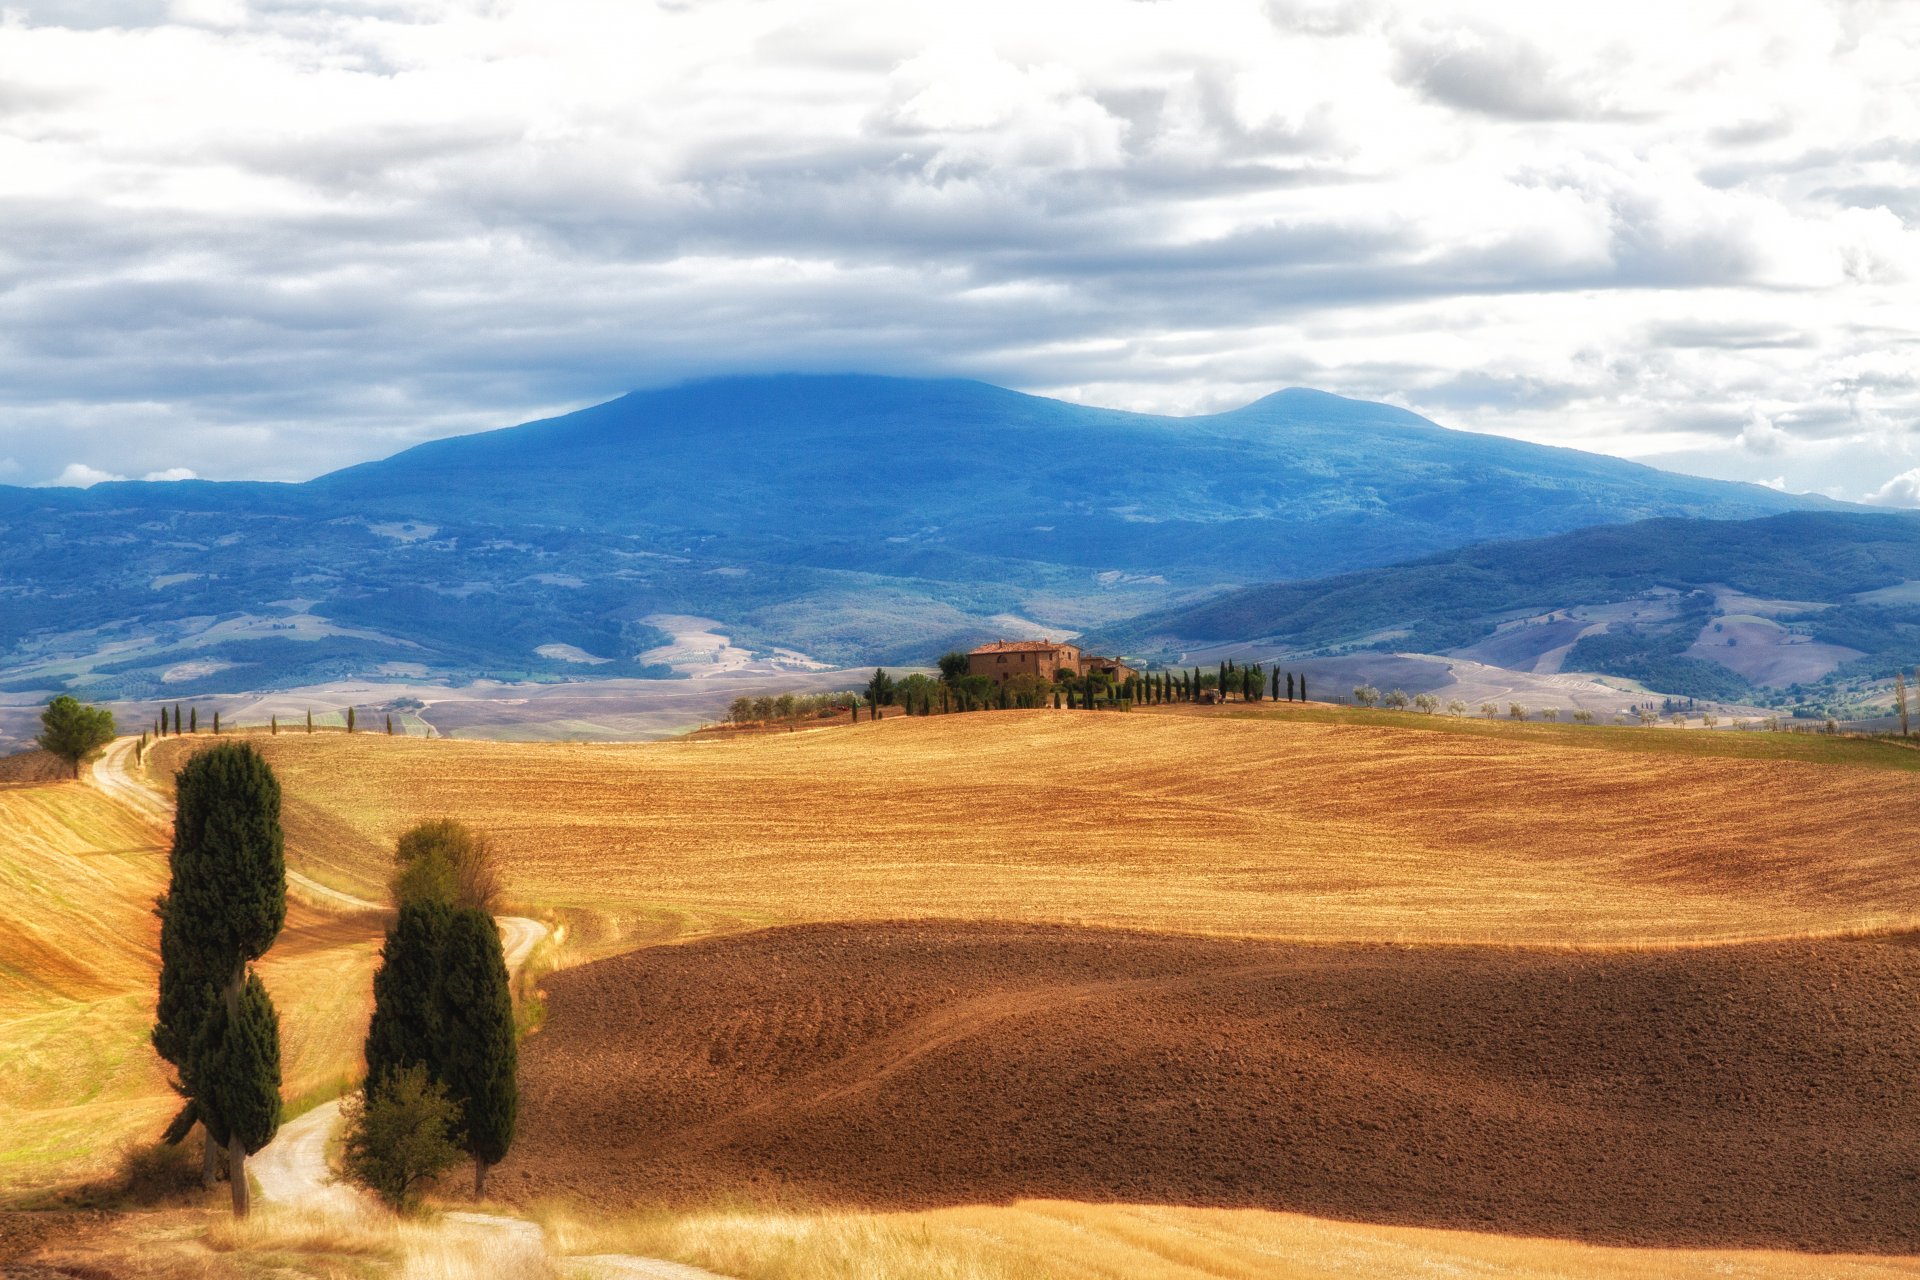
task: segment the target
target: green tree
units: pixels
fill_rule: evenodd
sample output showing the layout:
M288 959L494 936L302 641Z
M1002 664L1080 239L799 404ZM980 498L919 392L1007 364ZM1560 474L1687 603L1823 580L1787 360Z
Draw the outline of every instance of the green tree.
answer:
M343 1163L348 1179L372 1191L393 1209L405 1211L416 1205L420 1189L462 1158L452 1136L460 1120L460 1109L420 1063L393 1073L364 1096L350 1096L341 1103L345 1123Z
M270 716L270 735L277 736L278 730L277 715Z
M161 923L161 970L153 1044L176 1069L175 1087L189 1102L167 1133L177 1143L197 1119L213 1142L226 1145L236 1215L248 1212L245 1158L271 1138L278 1116L277 1091L270 1109L262 1099L265 1080L279 1081L277 1024L263 988L255 995L249 965L266 953L286 920L284 839L280 823L280 786L266 763L248 744L220 744L191 758L176 777L176 811L167 891L155 904Z
M197 725L197 706L189 707L189 725L188 732L191 734L197 734L198 730Z
M440 999L441 961L454 910L442 900L403 902L394 923L388 929L373 984L374 1009L364 1044L366 1074L362 1089L370 1106L392 1075L416 1064L433 1073L442 1036Z
M114 718L109 710L81 703L70 695L60 695L50 702L41 715L42 729L36 740L39 746L68 763L77 779L81 762L112 741L115 735Z
M168 729L168 708L163 704L160 709L160 713L157 733L163 737L167 735Z
M346 731L350 734L354 733L356 729L356 711L354 707L349 706L346 711Z
M474 1161L474 1197L485 1198L485 1171L505 1157L514 1137L517 1108L517 1053L510 984L496 923L488 913L465 908L453 913L444 945L440 1007L441 1041L437 1074L462 1112L456 1140Z
M311 735L314 731L313 714L310 708L306 710L305 724L306 732Z
M260 978L249 970L240 989L217 1002L194 1048L195 1076L202 1093L201 1104L227 1135L227 1157L232 1204L236 1216L245 1217L250 1210L250 1191L244 1159L262 1149L277 1132L281 1116L279 1028L277 1014Z
M951 651L939 657L938 664L942 681L953 685L970 673L970 661L968 653L957 651Z
M893 704L895 684L892 678L882 669L876 668L867 686L868 701L874 708Z
M454 908L471 908L491 915L498 907L502 889L498 855L489 837L452 818L422 821L401 835L395 846L395 873L390 886L396 905L403 906L411 902L436 901Z
M177 735L183 732L184 721L180 704L174 704L173 709L173 732Z
M385 732L387 736L392 736L394 731L392 717L390 713L385 716Z
M221 713L217 710L213 713L212 732L216 735L221 734Z

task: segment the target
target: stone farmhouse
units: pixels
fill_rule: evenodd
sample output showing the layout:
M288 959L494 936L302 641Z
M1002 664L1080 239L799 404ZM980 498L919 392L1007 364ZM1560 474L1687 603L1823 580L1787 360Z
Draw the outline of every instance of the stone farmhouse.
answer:
M999 685L1018 675L1033 675L1044 681L1051 681L1056 671L1069 670L1080 676L1103 673L1116 685L1137 673L1120 659L1084 655L1076 645L1048 640L1032 641L997 641L982 645L969 652L968 674L986 676Z

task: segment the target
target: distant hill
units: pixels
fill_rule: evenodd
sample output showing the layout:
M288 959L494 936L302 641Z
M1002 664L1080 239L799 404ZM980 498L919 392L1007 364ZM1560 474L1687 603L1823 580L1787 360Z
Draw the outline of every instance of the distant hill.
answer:
M716 618L738 644L766 651L782 646L831 663L922 660L946 646L995 635L1074 632L1241 584L1379 566L1497 536L1540 534L1656 516L1746 517L1834 503L1750 486L1672 475L1621 460L1447 430L1403 410L1304 390L1284 391L1232 412L1193 418L1156 417L1078 406L964 381L780 375L716 380L632 395L564 417L433 443L301 484L107 483L86 491L0 489L0 692L60 688L131 698L268 687L357 673L520 678L670 674L657 655L663 614Z
M1585 529L1544 538L1475 545L1398 565L1301 582L1274 583L1236 590L1198 604L1173 607L1097 630L1088 642L1134 653L1168 654L1242 641L1308 655L1381 650L1459 655L1519 670L1599 672L1639 681L1663 693L1732 700L1799 687L1804 697L1824 698L1920 664L1920 518L1898 513L1806 512L1742 521L1664 519Z

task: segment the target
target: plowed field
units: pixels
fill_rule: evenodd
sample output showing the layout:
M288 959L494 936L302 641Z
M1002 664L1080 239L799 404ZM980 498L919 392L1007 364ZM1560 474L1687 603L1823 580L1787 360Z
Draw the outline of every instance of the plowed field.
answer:
M336 735L256 737L286 784L291 858L315 877L378 897L398 833L422 817L451 814L491 830L507 851L510 892L523 903L595 910L610 925L601 947L778 922L925 917L1084 923L1208 934L1322 939L1616 944L1753 938L1907 924L1920 904L1920 865L1908 838L1919 774L1891 769L1644 751L1585 748L1535 734L1467 733L1300 720L1034 711L892 720L812 733L641 745L499 744ZM1584 729L1597 742L1649 731ZM161 760L192 747L166 743ZM1670 734L1689 745L1710 735Z
M550 1026L524 1050L521 1135L500 1184L520 1197L559 1193L607 1205L738 1192L878 1210L1008 1202L1024 1198L1288 1210L1344 1220L1574 1238L1614 1244L1908 1253L1920 1248L1920 1092L1920 948L1892 941L1762 944L1688 951L1591 953L1239 942L1040 927L918 923L790 928L634 953L552 977Z

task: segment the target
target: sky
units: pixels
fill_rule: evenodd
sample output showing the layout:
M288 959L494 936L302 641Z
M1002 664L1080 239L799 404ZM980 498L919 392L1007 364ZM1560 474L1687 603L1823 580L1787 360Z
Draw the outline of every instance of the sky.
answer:
M88 483L105 477L301 479L437 437L507 425L696 376L798 370L968 376L1078 402L1174 414L1208 413L1296 384L1404 405L1449 426L1616 454L1674 469L1898 506L1920 506L1920 4L1867 0L1569 4L1369 0L942 0L0 0L0 484Z

